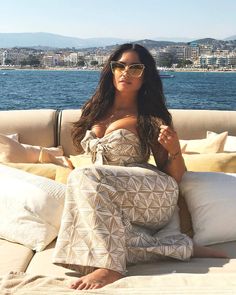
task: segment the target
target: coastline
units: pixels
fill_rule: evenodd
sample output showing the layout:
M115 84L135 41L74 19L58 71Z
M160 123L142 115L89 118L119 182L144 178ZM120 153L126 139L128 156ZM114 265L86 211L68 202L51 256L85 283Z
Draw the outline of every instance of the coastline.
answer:
M40 68L33 67L29 67L9 66L0 66L0 70L2 71L21 70L33 70L52 71L101 71L102 68L96 67L81 68L79 67L38 67ZM207 73L211 72L230 73L234 73L236 72L236 68L231 69L208 69L190 68L158 68L158 71L161 72L203 72Z
M228 73L234 73L236 72L236 68L234 69L205 69L189 68L182 68L178 69L170 70L168 71L179 72L203 72L207 73L211 72Z

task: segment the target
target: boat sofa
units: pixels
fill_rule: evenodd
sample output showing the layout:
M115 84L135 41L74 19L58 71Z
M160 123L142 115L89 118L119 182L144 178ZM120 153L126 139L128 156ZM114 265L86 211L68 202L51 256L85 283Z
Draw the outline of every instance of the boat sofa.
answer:
M193 258L188 261L180 261L173 259L160 259L159 261L129 266L127 277L120 280L101 289L89 291L73 291L66 286L75 279L76 275L74 271L54 265L52 261L52 256L55 240L48 245L43 251L36 252L20 244L0 239L0 273L1 277L0 286L1 294L68 294L72 293L95 294L198 294L236 294L236 235L234 240L214 244L215 248L225 250L230 258ZM0 133L5 134L18 133L19 141L26 144L47 147L63 146L64 156L77 155L71 140L70 132L72 123L78 119L81 111L77 109L65 110L43 109L39 110L20 110L0 111ZM236 111L200 110L176 110L171 110L175 127L181 140L205 139L207 130L220 134L226 130L231 137L236 136ZM193 237L194 232L192 228L191 219L184 197L180 195L179 208L181 231ZM231 167L227 172L236 173L236 166ZM204 171L195 173L206 173Z

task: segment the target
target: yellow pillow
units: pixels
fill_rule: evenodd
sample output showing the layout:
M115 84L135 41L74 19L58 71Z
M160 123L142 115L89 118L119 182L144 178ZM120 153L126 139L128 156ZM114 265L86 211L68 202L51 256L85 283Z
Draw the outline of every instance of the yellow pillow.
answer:
M90 165L92 164L91 157L90 155L84 154L80 154L75 156L71 155L70 155L69 159L71 162L73 166L73 167L77 168L75 167L81 167L85 166Z
M236 152L236 136L229 136L228 134L224 147L224 152ZM219 134L211 131L207 131L207 138L214 137L218 135Z
M65 167L59 166L58 168L57 166L55 181L66 184L67 183L67 179L70 173L73 169Z
M42 149L40 152L39 157L39 162L42 163L51 163L62 166L72 168L71 166L71 162L69 161L67 157L63 156L56 156L52 154L47 150L46 149Z
M194 155L183 154L183 156L187 170L189 171L202 172L219 172L236 173L236 153L213 153L211 154L192 154Z
M148 163L156 166L156 163L153 155L150 155L148 162Z
M224 132L222 133L221 133L216 136L203 139L185 140L180 140L180 142L182 153L198 153L202 154L205 153L219 153L224 151L224 145L226 141L228 134L228 132Z
M49 178L53 180L55 179L56 175L57 168L58 166L54 164L50 164L32 163L4 163L4 165L5 165L22 170L37 175Z

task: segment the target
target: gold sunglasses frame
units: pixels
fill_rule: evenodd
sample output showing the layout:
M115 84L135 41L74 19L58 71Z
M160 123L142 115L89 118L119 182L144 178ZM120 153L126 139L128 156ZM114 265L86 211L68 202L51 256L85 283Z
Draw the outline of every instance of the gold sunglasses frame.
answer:
M141 77L144 71L145 67L145 65L140 63L136 63L128 65L126 65L123 63L116 61L111 61L110 64L111 70L114 75L115 73L115 69L113 69L113 64L118 64L123 66L124 68L121 70L119 71L123 73L126 70L129 76L137 78ZM138 76L130 74L129 71L130 67L134 66L137 65L142 66L141 72Z

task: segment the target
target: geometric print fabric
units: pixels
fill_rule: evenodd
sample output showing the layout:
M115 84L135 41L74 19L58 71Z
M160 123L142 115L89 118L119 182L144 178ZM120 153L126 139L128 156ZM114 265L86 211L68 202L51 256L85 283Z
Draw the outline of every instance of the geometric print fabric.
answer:
M139 151L139 143L135 134L125 129L120 129L111 134L112 139L106 136L100 140L96 140L96 144L103 145L97 149L93 146L93 151L97 150L99 154L93 153L95 165L75 169L70 175L68 180L66 197L62 221L53 257L53 263L75 270L82 275L89 273L96 268L108 268L124 274L126 273L126 265L130 264L158 259L161 255L183 260L189 259L192 253L192 240L187 236L178 232L174 235L159 238L153 234L169 222L174 212L178 197L178 186L173 178L155 169L149 169L149 164L141 164L141 157ZM99 152L104 149L109 140L119 148L121 162L111 165L110 161L104 165L104 154ZM88 153L90 140L96 139L92 133L87 133L83 143ZM125 147L129 151L125 151L120 148L119 141L127 138ZM139 161L137 168L132 160L136 157ZM135 153L129 158L128 154L131 150ZM96 163L97 156L101 164ZM110 156L106 153L106 161ZM124 157L127 166L124 167ZM132 144L132 149L128 146Z

